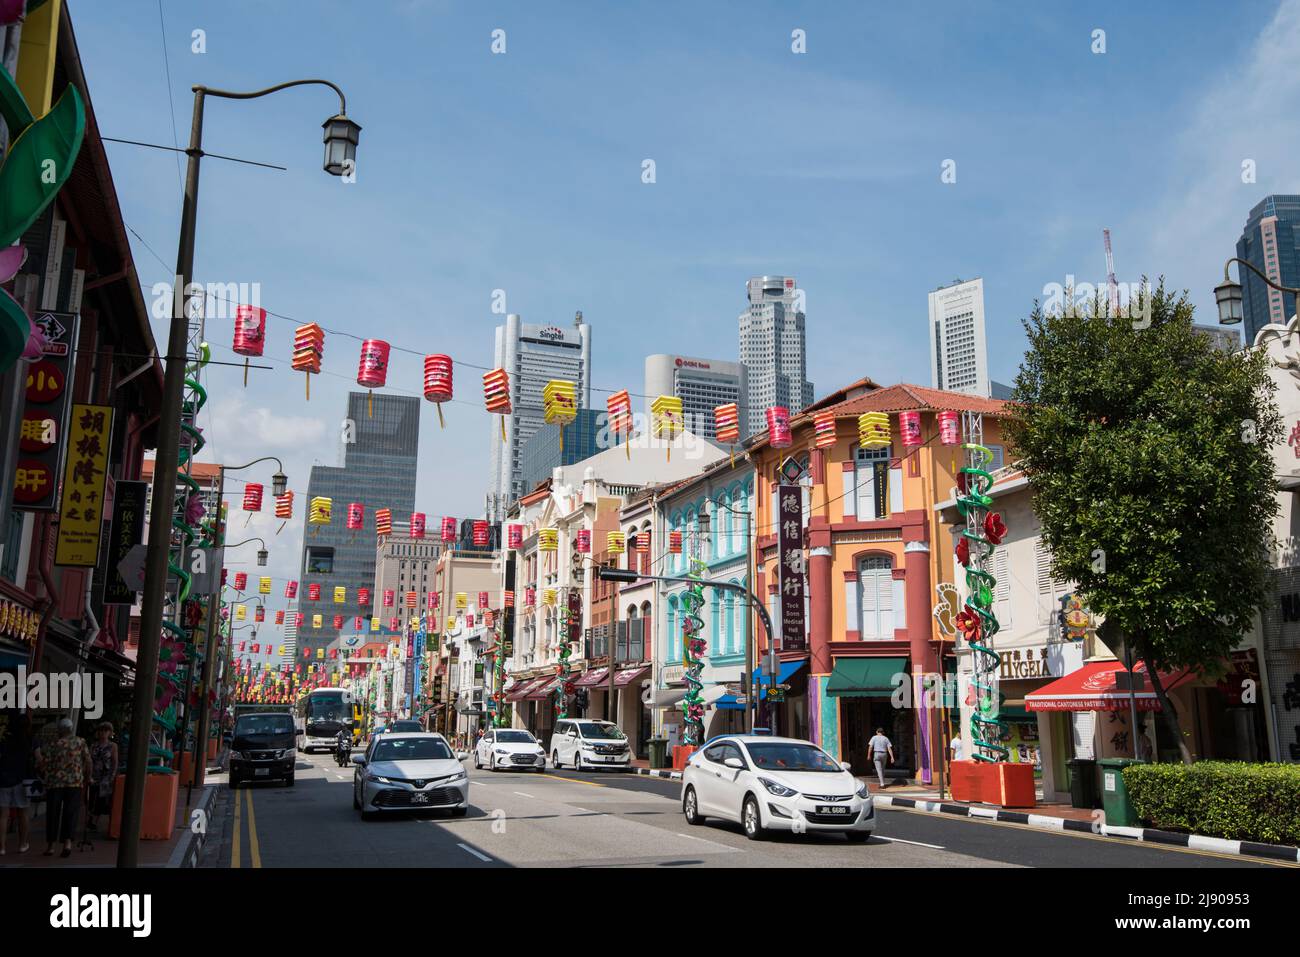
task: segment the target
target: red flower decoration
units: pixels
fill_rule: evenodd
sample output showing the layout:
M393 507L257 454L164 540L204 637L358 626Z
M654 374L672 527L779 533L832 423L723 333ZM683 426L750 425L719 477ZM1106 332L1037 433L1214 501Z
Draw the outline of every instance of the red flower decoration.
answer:
M1007 527L1003 521L999 513L991 512L986 516L984 527L985 535L991 544L996 545L1001 543L1007 532Z
M981 628L981 621L979 615L968 606L956 616L956 626L968 643L979 638Z
M958 562L963 566L968 566L970 563L970 552L968 539L964 535L960 537L956 547L956 557Z

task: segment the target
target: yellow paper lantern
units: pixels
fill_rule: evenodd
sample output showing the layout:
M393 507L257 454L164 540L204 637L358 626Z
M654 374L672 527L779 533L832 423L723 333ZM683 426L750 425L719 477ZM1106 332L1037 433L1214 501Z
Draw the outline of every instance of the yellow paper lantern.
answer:
M308 518L309 524L318 525L329 524L331 520L332 504L332 498L321 496L312 497L310 505Z
M457 592L455 595L455 608L459 610L465 610L468 606L468 602L467 593L463 592Z
M246 609L244 605L237 605L235 611L235 621L244 621L246 617Z
M574 421L576 417L576 386L574 382L565 380L550 380L543 389L543 407L545 421L549 424L563 424Z
M620 531L612 531L607 534L607 549L610 554L616 555L625 553L626 549L626 534Z
M270 594L272 579L268 576L263 576L259 578L259 593L265 595Z
M554 552L558 551L558 530L553 528L547 528L539 531L538 536L538 550L545 552Z
M879 412L861 414L858 421L860 445L865 448L879 448L888 446L891 442L890 424L888 414Z
M333 591L333 601L337 604L342 604L346 602L346 590L345 586L336 586Z
M557 594L555 589L545 589L543 592L543 605L548 606L556 606Z
M322 627L323 623L323 616L320 614L314 614L312 618L312 627L318 629Z

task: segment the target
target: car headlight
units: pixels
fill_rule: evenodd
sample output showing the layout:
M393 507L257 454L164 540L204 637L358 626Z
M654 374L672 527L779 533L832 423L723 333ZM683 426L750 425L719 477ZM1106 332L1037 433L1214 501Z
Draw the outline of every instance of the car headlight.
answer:
M494 752L495 754L504 756L509 754L508 750L498 748Z
M243 760L244 756L242 752L234 751L232 750L229 755L230 759L235 760Z
M798 795L797 791L770 779L759 777L760 783L771 793L776 796L783 797L792 797Z
M459 781L465 779L467 775L466 771L462 769L451 776L446 780L450 783Z
M284 759L293 756L295 752L294 749L284 749L278 752L278 759Z
M371 782L375 782L387 784L392 783L388 778L372 774L368 774L366 779Z
M863 782L856 792L857 797L864 799L870 799L870 791L867 783Z

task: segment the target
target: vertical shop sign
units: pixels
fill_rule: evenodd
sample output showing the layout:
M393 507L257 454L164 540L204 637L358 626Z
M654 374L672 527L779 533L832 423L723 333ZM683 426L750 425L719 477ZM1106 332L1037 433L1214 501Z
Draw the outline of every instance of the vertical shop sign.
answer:
M104 604L134 604L137 593L134 587L126 582L118 569L119 564L141 540L143 532L148 484L140 481L117 481L109 540L109 550L104 597Z
M802 651L806 649L805 603L805 573L802 536L802 493L799 485L780 484L778 488L778 549L782 651Z
M93 567L97 564L103 525L103 504L113 420L113 408L106 406L73 404L63 482L62 500L54 564L62 566Z
M42 312L33 319L47 341L42 356L26 367L25 401L20 428L19 454L14 475L14 508L25 511L54 511L58 500L58 479L63 453L68 444L64 441L70 392L69 388L76 337L77 317L71 314L55 312Z

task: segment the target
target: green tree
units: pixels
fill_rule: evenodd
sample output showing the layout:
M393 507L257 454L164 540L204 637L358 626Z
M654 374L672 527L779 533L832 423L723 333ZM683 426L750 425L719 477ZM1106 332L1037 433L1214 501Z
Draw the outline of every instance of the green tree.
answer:
M1016 408L1006 428L1034 493L1035 508L1057 577L1074 581L1092 610L1121 627L1145 665L1161 708L1161 719L1188 764L1191 759L1158 671L1193 667L1215 671L1251 625L1265 597L1277 489L1270 449L1284 433L1264 352L1227 354L1194 330L1188 297L1167 294L1163 282L1132 311L1150 322L1108 316L1099 296L1090 309L1045 313L1039 305L1024 323L1030 347L1015 383Z

